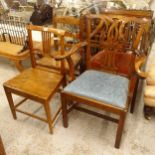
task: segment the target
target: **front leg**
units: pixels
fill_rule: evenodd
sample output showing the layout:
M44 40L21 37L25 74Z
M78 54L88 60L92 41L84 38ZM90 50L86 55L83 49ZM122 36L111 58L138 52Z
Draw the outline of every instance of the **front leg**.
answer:
M152 119L151 118L153 108L149 106L145 105L144 106L144 117L148 120Z
M17 69L21 72L25 69L24 68L22 64L21 60L13 60L14 63Z

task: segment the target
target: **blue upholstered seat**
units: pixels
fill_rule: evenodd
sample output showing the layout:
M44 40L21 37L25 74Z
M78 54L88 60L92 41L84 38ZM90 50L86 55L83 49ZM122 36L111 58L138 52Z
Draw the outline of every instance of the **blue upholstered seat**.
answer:
M68 86L64 88L64 92L69 92L82 96L87 97L113 105L121 108L125 108L127 99L128 91L129 80L126 78L121 76L103 72L92 70L88 70L82 74L75 80L68 85Z

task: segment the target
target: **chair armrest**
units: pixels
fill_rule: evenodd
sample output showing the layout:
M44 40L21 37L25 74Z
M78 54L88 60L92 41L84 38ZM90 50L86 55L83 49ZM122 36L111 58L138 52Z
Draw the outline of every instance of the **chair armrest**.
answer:
M70 51L65 53L66 54L61 55L51 54L51 57L57 60L59 60L68 59L71 55L75 53L81 48L86 46L87 44L87 42L81 42L79 43L78 43L74 45L73 46Z
M135 69L137 74L140 78L145 79L147 76L147 72L142 71L141 68L143 64L144 64L146 60L146 56L142 56L144 57L136 58L135 63Z

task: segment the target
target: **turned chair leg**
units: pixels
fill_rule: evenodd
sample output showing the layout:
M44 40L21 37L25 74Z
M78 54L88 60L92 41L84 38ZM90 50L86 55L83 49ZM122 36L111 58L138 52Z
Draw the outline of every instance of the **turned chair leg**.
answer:
M135 104L137 92L139 81L138 77L135 82L135 86L132 98L131 102L130 113L133 113L134 111Z
M10 107L12 114L14 119L17 119L15 108L12 96L11 92L4 86L5 93Z
M45 102L44 104L45 114L46 112L47 121L49 126L49 130L52 135L53 133L53 127L52 123L51 114L49 102Z
M153 108L146 105L144 105L144 117L148 120L152 119L151 118Z
M6 154L3 143L1 137L0 138L0 155L6 155Z
M64 95L62 93L61 96L62 109L63 123L64 127L67 128L68 127L68 123L67 110L67 103Z
M120 115L120 117L117 130L115 142L115 147L118 148L120 147L120 144L123 131L125 120L126 114L124 111L124 113Z
M21 72L25 69L24 68L21 61L19 60L15 60L13 61L17 69Z

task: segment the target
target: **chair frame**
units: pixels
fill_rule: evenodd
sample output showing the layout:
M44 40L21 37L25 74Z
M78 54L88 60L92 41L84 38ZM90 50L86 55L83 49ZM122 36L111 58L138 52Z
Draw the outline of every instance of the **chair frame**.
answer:
M55 114L51 119L51 115L49 102L52 97L56 92L60 92L60 86L65 86L66 84L66 78L65 65L64 60L67 59L70 69L70 73L69 75L71 79L74 79L73 64L71 56L75 53L81 48L85 47L85 43L79 43L74 46L69 52L65 53L64 52L64 41L65 31L60 29L50 28L38 26L30 25L28 25L27 28L28 29L29 45L31 60L32 65L32 69L38 70L44 72L52 73L55 78L58 78L54 75L60 75L63 77L62 78L53 89L53 90L48 98L41 98L43 97L33 95L28 92L27 93L23 92L22 91L12 87L12 86L9 82L10 80L4 83L3 85L7 99L8 99L9 105L14 119L17 119L16 112L16 111L27 115L40 120L44 122L48 123L50 133L53 133L53 124L54 124L57 117L61 111L61 106L59 107L55 113ZM56 59L54 60L61 61L61 67L59 71L59 73L57 70L51 69L37 65L36 60L36 55L35 40L33 43L32 32L33 31L38 31L42 32L42 36L45 40L42 40L43 50L41 51L45 54L47 54L48 53L51 47L51 41L52 40L48 39L49 34L48 33L50 32L60 37L60 53L58 54L54 54L50 53L51 58ZM36 101L44 106L44 108L46 115L46 119L24 111L19 109L18 107L28 99L30 99ZM18 103L14 104L12 94L16 94L25 98ZM28 69L23 72L19 75L25 74L23 73L30 69Z
M118 148L120 147L120 144L123 130L126 116L127 112L133 96L133 94L131 94L130 90L132 83L132 77L135 73L134 69L127 78L129 78L130 82L128 96L125 106L125 108L121 108L104 103L87 97L80 96L80 95L69 92L62 91L61 93L62 109L63 119L63 123L64 127L68 128L68 120L67 113L68 113L73 109L74 109L89 113L105 119L109 120L113 122L118 123L118 125L115 142L115 147ZM92 20L96 18L103 19L112 19L111 17L104 15L89 15L85 16L87 17L87 42L86 61L87 69L89 69L93 67L92 65L91 67L91 46L95 46L91 44L91 39L97 30L101 29L101 24L99 24L97 28L91 33L91 27L90 29L91 21ZM146 24L146 28L142 26L139 31L136 38L135 37L135 42L133 42L133 52L135 52L138 47L139 46L140 38L141 37L144 30L148 29L148 25L145 22L140 19L135 18L133 17L129 17L130 20L136 21L143 25L144 23ZM100 114L100 113L89 110L79 106L78 105L77 103L84 104L94 107L98 109L104 110L110 112L119 116L119 119L114 118ZM67 104L70 103L74 103L68 110L67 105ZM116 17L119 19L126 21L124 17ZM107 48L111 49L112 48L111 45ZM115 73L117 74L118 73L114 71L113 73L115 74ZM108 65L108 62L105 64ZM106 60L107 61L106 58L103 60ZM134 53L134 54L135 55L137 53ZM114 63L112 62L109 61L111 63ZM139 53L140 55L140 50Z
M151 21L152 21L153 15L153 11L151 10L134 10L118 9L103 9L101 13L110 16L108 15L112 16L114 15L130 17L134 17L142 19L146 19L145 18ZM142 78L135 76L132 81L132 84L131 91L134 91L132 99L131 104L130 112L133 113L134 111L135 104L137 91L140 79ZM150 29L148 36L149 40L148 43L149 41L148 47L144 47L147 48L145 52L146 52L146 55L148 55L151 49L152 45L152 40L150 39L152 34L151 33L152 29L153 31L153 26L151 26Z
M16 112L16 111L27 115L42 121L48 123L50 133L53 133L53 125L57 117L61 110L61 106L59 106L59 107L53 116L52 118L51 115L49 102L52 96L57 92L59 92L59 88L60 86L65 84L65 79L64 64L62 59L61 64L61 70L59 74L64 74L63 78L59 82L53 92L51 92L51 94L49 98L47 99L43 99L42 97L29 94L29 93L22 92L22 91L12 87L11 86L8 82L5 82L3 86L4 86L5 93L7 97L12 114L14 119L17 119ZM47 33L49 32L57 34L61 39L61 53L63 56L64 48L64 42L63 42L65 31L58 29L49 28L37 26L29 25L28 27L27 25L29 41L29 46L30 50L32 67L35 69L53 73L52 72L52 71L48 69L42 69L38 67L38 69L35 60L35 49L33 49L32 31L39 31L43 33L45 32L45 34L43 35L45 38L45 42L43 44L43 52L48 52L48 47L47 49L48 43L48 39L45 37L49 37L47 36L46 35L46 31ZM30 99L36 101L41 104L43 105L46 115L46 119L35 115L25 111L19 109L18 107L28 99ZM23 97L25 98L18 103L14 104L12 94L15 94ZM54 73L57 74L59 73ZM53 57L54 59L54 56ZM54 77L54 74L53 75Z

